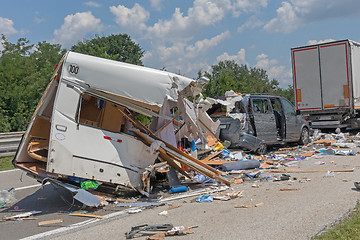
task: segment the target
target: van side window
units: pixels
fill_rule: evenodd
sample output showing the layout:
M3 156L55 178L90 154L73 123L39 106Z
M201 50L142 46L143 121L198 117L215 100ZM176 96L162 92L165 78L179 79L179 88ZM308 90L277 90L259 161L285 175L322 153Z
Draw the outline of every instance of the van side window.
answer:
M103 99L97 98L88 94L83 93L81 97L81 103L79 115L79 123L114 132L121 132L121 126L123 122L123 116L117 108L123 109L121 107L114 104Z
M266 99L253 99L253 109L254 113L264 113L268 114L271 113L272 115L272 110L270 106L269 101Z
M287 100L285 99L281 99L282 104L284 111L285 115L296 115L295 112L293 105Z
M246 112L243 105L241 101L237 101L235 104L235 106L230 113L246 113Z

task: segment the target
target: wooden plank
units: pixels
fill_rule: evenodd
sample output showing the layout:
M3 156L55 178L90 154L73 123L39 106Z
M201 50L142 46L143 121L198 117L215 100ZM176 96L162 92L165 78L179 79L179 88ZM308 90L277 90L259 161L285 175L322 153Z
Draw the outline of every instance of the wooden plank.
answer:
M322 139L320 140L315 141L312 143L317 144L329 143L337 141L336 140Z
M299 147L295 146L297 147L284 148L280 148L279 151L284 151L295 150Z
M216 138L214 138L207 133L204 133L204 135L207 139L208 143L206 144L210 147L211 147L217 144L217 142Z
M198 166L196 170L200 170L201 173L205 174L205 173L201 171L198 167L201 167L206 169L215 174L211 174L211 177L208 173L207 175L208 177L216 179L220 181L221 181L227 185L231 185L231 182L227 179L221 176L222 173L211 167L203 163L197 159L196 159L190 155L186 154L177 148L159 138L155 135L146 127L134 118L134 119L128 116L123 111L118 108L118 111L122 112L126 118L130 121L136 126L140 127L143 131L147 132L150 136L151 137L164 143L165 144L167 149L166 149L162 147L158 149L163 149L167 151L168 154L170 150L183 157L188 161L194 162L194 163L198 165ZM192 165L188 167L194 168L194 164L190 164ZM189 165L187 164L186 164L183 162L185 165Z
M156 135L160 132L171 123L182 114L181 113L180 111L176 116L173 117L171 121L169 121L156 131L155 134Z
M163 148L159 148L158 150L159 152L159 156L162 160L167 162L169 165L182 174L190 179L192 178L177 164L174 161L166 152ZM138 131L131 131L133 132L141 138L148 144L151 145L152 143L152 141L146 137L146 135Z
M212 151L212 149L208 149L200 152L198 152L198 155L200 155L208 153Z
M300 188L280 188L280 191L295 191L300 190Z
M314 152L308 152L304 153L300 156L306 157L310 157L314 155L316 153Z
M204 162L202 161L207 161L215 157L221 153L223 151L219 151L213 154L210 154L210 155L204 158L199 160L199 161Z
M224 163L227 163L236 162L238 161L234 161L218 160L211 160L209 161L201 161L204 163L208 165L220 165Z
M39 222L38 223L37 225L40 226L44 226L58 223L62 223L63 221L63 219L54 219L56 220L51 220Z
M215 133L211 131L211 129L207 126L205 125L207 124L203 123L200 119L198 119L201 124L218 140L218 142L221 142L219 138L217 137Z
M105 217L104 216L89 214L72 213L70 213L69 216L75 216L88 217L101 219Z

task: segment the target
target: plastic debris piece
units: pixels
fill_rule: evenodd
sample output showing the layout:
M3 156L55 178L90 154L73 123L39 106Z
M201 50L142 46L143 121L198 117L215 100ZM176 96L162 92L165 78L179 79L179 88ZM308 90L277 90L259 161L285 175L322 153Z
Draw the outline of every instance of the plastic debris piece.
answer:
M341 155L345 156L352 155L356 155L357 153L357 151L352 150L342 151L338 150L334 150L335 155Z
M214 196L213 199L216 200L227 201L231 200L231 197L226 195L222 196Z
M200 174L196 174L198 175L195 175L193 179L196 181L200 183L213 183L216 181L213 179L209 178L204 175Z
M167 216L168 215L168 211L166 210L165 210L161 212L157 215L163 216Z
M138 213L143 211L139 208L135 208L133 209L129 209L126 211L130 214L133 214Z
M184 192L188 191L188 187L184 186L177 186L179 187L174 187L169 190L171 194L172 193L177 193Z
M95 189L97 189L99 185L97 182L91 180L87 180L80 183L82 189L87 190L90 188Z
M0 208L6 207L8 205L16 201L15 194L15 189L13 188L8 188L10 189L5 189L0 191Z
M227 163L223 163L222 166L223 171L239 170L243 170L250 169L258 168L260 167L260 163L259 161L254 159L249 159L251 160L246 160L233 162Z
M213 202L213 196L211 195L201 195L203 196L199 196L196 200L196 202Z
M43 211L32 211L24 213L9 217L4 217L3 220L14 220L20 218L26 218L36 214L39 214Z
M152 207L164 205L164 203L152 202L130 202L132 203L126 202L128 203L120 203L115 206L118 207Z
M214 149L214 150L218 151L216 150L220 150L224 148L224 146L219 142L218 142Z
M326 172L324 177L334 177L334 172L330 171L328 171Z
M170 224L153 224L149 225L147 224L143 224L145 225L141 225L133 227L132 227L130 231L126 233L126 239L132 239L136 234L141 232L144 231L168 231L172 229L174 225Z

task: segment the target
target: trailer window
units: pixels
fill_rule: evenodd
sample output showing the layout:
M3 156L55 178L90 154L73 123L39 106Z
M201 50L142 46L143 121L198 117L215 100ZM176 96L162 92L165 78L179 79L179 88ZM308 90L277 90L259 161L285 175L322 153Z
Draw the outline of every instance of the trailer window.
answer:
M121 107L114 104L103 99L92 96L88 94L82 94L81 99L81 104L79 112L79 123L86 125L95 127L114 132L121 132L121 127L123 123L123 115L117 110L118 108L122 109Z

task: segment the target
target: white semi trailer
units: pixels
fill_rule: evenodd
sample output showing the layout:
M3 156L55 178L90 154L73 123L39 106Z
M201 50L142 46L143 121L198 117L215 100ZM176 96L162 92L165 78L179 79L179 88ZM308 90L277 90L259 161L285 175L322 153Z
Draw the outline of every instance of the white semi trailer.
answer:
M307 115L311 128L326 129L344 129L348 127L355 128L360 128L360 44L350 40L342 40L340 41L328 42L320 44L291 48L292 59L293 81L294 85L296 109L302 114Z

